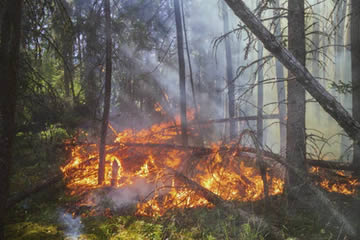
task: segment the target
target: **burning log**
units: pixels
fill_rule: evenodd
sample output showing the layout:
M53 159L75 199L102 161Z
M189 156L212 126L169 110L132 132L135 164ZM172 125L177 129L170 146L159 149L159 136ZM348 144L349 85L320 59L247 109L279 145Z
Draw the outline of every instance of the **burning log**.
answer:
M321 160L307 159L307 163L312 166L315 167L327 168L328 169L337 170L354 171L356 170L354 166L351 164L346 163L342 162L329 161L325 160Z
M270 234L276 239L285 239L282 235L280 230L274 226L270 225L263 219L240 208L236 208L229 202L224 200L220 197L209 190L205 188L196 182L190 179L181 173L171 168L164 166L167 170L173 174L178 180L182 182L190 188L206 199L208 201L216 206L221 207L230 214L234 214L234 211L238 213L241 218L246 222L252 222L255 224L262 225L270 230Z

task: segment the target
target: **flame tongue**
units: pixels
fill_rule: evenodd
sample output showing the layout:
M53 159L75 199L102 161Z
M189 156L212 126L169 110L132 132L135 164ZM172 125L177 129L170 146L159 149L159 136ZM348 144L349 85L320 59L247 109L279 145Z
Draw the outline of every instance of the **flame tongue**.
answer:
M187 208L211 206L208 201L176 179L166 168L179 169L185 169L197 183L226 200L254 201L263 198L263 184L261 176L256 168L236 157L230 146L225 146L226 151L220 151L221 144L213 144L209 153L203 154L194 153L191 149L170 148L165 144L176 143L178 133L172 122L152 126L148 129L144 129L138 132L128 129L118 133L111 127L116 137L113 143L106 146L107 152L105 170L105 185L120 189L127 187L132 191L136 193L140 202L137 206L137 214L146 215L162 215L170 208ZM94 144L80 144L70 147L71 158L69 163L61 169L68 180L67 186L72 194L80 194L101 187L97 185L98 160L98 146ZM269 187L269 195L282 194L284 181L279 178L267 176ZM138 179L142 179L141 185L148 184L153 186L151 193L145 194L141 192L142 187L138 187ZM179 124L179 117L175 123ZM324 181L321 186L325 185Z

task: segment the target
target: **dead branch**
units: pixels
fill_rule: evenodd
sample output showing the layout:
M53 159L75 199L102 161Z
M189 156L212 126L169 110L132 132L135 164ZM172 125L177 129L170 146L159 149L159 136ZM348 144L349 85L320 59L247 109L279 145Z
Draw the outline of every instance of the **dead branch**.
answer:
M203 124L209 124L220 123L224 123L232 121L246 121L257 120L258 117L256 116L243 116L234 118L214 119L205 121L201 121L198 123ZM262 119L279 119L279 114L272 114L268 115L264 115L263 114Z
M16 194L10 197L7 203L7 207L9 208L13 206L17 203L27 198L31 195L35 193L37 193L59 182L63 179L63 174L61 173L59 173L54 176L48 179L44 180L40 183L22 192Z
M285 239L282 235L280 230L274 226L270 225L263 219L240 208L236 207L236 208L230 203L224 200L209 190L203 187L199 184L174 169L164 166L162 166L174 175L177 179L185 184L190 188L203 197L208 201L218 207L222 207L226 211L232 214L236 211L242 219L247 222L252 222L258 225L262 225L270 230L270 234L276 239Z
M205 155L215 153L213 149L208 147L184 146L175 144L159 143L161 144L153 143L117 143L113 144L109 144L106 146L113 146L113 148L108 149L106 153L113 153L119 150L123 147L131 147L154 148L167 148L172 149L193 151L198 153L202 153ZM334 160L327 160L307 159L307 164L311 166L324 168L336 170L355 171L355 169L352 164L341 162ZM252 159L252 156L247 156L243 153L257 154L257 150L255 148L238 145L237 147L232 146L231 149L226 146L220 147L219 152L229 151L235 148L236 152L236 156L241 157L248 159ZM277 163L279 159L283 160L280 162L281 164L286 160L282 156L269 151L263 151L263 156L270 159L277 161ZM95 143L79 143L78 145L91 145Z
M314 167L318 167L330 169L337 170L354 171L356 170L354 166L351 164L340 162L331 161L321 160L307 159L307 163L310 165Z

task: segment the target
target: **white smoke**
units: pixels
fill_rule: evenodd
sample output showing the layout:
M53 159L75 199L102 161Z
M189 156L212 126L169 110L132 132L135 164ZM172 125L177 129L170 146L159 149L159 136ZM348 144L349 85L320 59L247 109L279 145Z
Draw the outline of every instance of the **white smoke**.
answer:
M80 216L76 217L74 217L70 214L62 210L60 210L59 217L60 222L65 226L65 239L70 240L75 240L79 239L82 232L83 227Z
M111 200L115 209L120 209L129 206L137 204L140 201L151 198L153 195L154 189L154 185L146 182L145 179L137 179L134 183L122 188L116 189L107 194L107 198Z
M92 206L95 206L96 211L102 212L109 208L112 210L116 211L134 206L141 201L152 198L154 194L155 186L153 183L149 183L143 178L136 178L133 183L119 188L104 188L99 191L95 191L90 194L87 199L87 202L91 203Z

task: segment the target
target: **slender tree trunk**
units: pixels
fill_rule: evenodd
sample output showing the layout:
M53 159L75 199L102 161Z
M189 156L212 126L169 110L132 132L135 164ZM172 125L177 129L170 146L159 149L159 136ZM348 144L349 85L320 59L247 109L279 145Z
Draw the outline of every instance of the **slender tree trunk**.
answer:
M263 97L264 90L264 86L263 82L264 78L263 73L263 61L259 61L258 68L259 68L258 73L258 84L257 89L258 87L257 98L257 139L260 146L262 147L264 143L264 136L263 119L263 115L264 95ZM263 47L261 42L258 42L258 59L262 59L263 57Z
M97 41L96 24L97 26L99 16L97 12L92 9L87 19L85 36L86 35L85 42L86 50L86 54L83 54L85 67L84 82L83 81L85 92L85 101L87 109L89 116L92 120L96 119L96 113L98 108L97 97L97 83L96 85L97 76L96 72L97 66L97 58L96 60L98 46Z
M347 34L346 27L345 27L349 18L347 18L349 0L344 0L339 3L341 6L341 10L339 10L340 15L337 21L339 25L340 21L340 26L338 27L339 31L337 33L337 44L345 46L338 46L336 53L336 60L335 58L336 66L336 73L339 75L335 77L335 81L341 80L345 83L350 83L351 79L349 77L351 73L351 63L349 62L351 58L348 54L348 50L346 46L348 40L346 36ZM340 148L340 152L345 159L351 156L347 153L344 155L348 148L351 144L347 136L344 133L340 138L341 143ZM351 99L349 102L350 95L349 93L341 94L342 104L349 110L349 103L351 103Z
M103 184L105 175L105 167L106 153L105 148L107 132L108 127L110 106L111 92L112 63L112 48L111 25L110 1L110 0L105 0L105 9L104 7L105 15L106 49L106 61L105 84L105 88L104 105L102 122L101 129L101 134L99 154L99 160L98 181L99 185Z
M263 162L263 156L262 152L264 141L263 115L264 95L263 96L264 90L264 86L263 82L264 78L263 73L263 61L260 61L258 65L259 70L258 71L258 82L257 105L257 134L256 139L258 143L256 158L260 171L263 182L264 190L265 203L267 204L268 202L268 185L266 175L266 168ZM261 42L259 40L258 45L258 59L262 59L263 57L263 46Z
M184 51L183 32L182 21L180 7L179 0L174 0L175 15L176 27L176 31L178 51L179 71L179 75L180 97L180 104L181 122L182 144L185 146L189 145L188 144L187 128L186 103L186 96L185 73L185 66Z
M313 44L312 43L313 47L312 57L313 57L311 65L312 73L312 75L316 78L320 77L320 69L319 65L320 55L319 57L320 49L320 23L318 18L314 16L313 19L313 40L312 38ZM315 103L313 108L313 112L314 116L316 116L317 123L320 124L321 122L321 110L319 105ZM320 5L318 1L317 4L314 8L314 13L316 14L321 14Z
M280 125L279 123L280 135L280 154L285 156L286 148L286 103L285 105L286 100L285 91L286 91L284 81L284 69L281 63L277 58L276 61L276 67L277 89L278 104L279 114L279 119ZM278 17L278 18L275 22L275 34L280 42L281 40L281 29L280 16L280 12L279 8L280 8L279 0L276 0L275 5L275 6L274 15Z
M1 77L0 104L1 109L0 116L0 240L5 240L4 231L5 219L7 212L6 206L9 193L9 184L12 162L13 144L15 133L15 117L16 107L17 85L19 69L20 48L21 36L21 24L23 4L23 0L8 0L5 4L5 11L3 16L1 29L0 58L0 73Z
M335 83L339 83L340 81L344 82L344 65L345 57L344 38L345 23L346 5L346 0L340 0L334 14L334 22L336 27L335 34L334 50L335 58L335 64L334 68L335 70L334 77L334 81ZM339 98L341 103L344 103L343 99L344 95L340 93L334 89L333 90L333 95L338 97ZM330 116L327 117L330 118Z
M352 70L351 57L351 46L350 48L351 40L351 2L350 0L346 0L346 16L344 36L344 42L345 46L350 46L345 48L344 59L344 75L345 83L350 84L351 84L352 78L351 80L352 73L351 68ZM343 133L341 141L341 148L342 146L341 152L344 160L348 162L352 162L353 158L353 148L349 148L353 143L345 133ZM352 95L351 93L347 93L344 97L344 106L348 111L352 111Z
M290 71L289 75L288 86L288 102L287 107L288 111L287 126L287 139L286 152L287 162L295 169L289 168L288 171L288 184L289 196L293 197L293 189L303 185L303 180L298 177L295 171L300 170L306 171L305 159L306 155L305 130L305 90L299 82L295 80L295 76ZM288 0L288 44L290 52L294 54L294 55L301 64L305 66L305 58L306 54L305 45L305 29L304 6L304 0Z
M68 22L72 20L70 19L71 18L67 19L62 28L62 50L64 70L64 83L65 95L68 99L70 96L70 90L74 93L73 86L73 64L72 60L73 52L73 42L74 44L72 25ZM71 9L68 2L64 0L62 0L61 3L66 11L67 11L67 15L70 16L71 14ZM73 93L73 97L74 99L74 95Z
M228 96L228 104L229 118L231 119L235 117L235 84L233 74L233 68L231 46L229 36L225 38L225 44L226 66L226 76L227 80ZM225 34L230 31L229 24L229 20L227 7L225 3L223 3L223 16L224 32ZM229 131L230 135L230 140L234 139L237 135L237 126L235 121L230 121Z
M201 117L198 106L198 101L197 101L195 88L193 75L192 66L190 53L189 42L187 34L186 23L185 19L184 6L184 5L182 1L181 7L182 23L183 23L185 42L186 50L188 62L189 72L189 76L190 80L194 106L195 112L195 121L198 122L201 120ZM204 143L204 136L205 136L201 125L200 124L198 126L199 130L199 134L198 143L201 145L205 144ZM200 65L200 70L201 68L201 63ZM200 78L199 83L201 80Z
M352 102L353 104L352 108L353 118L358 121L360 121L360 67L359 69L360 63L360 27L359 23L360 19L360 1L356 0L352 0L351 31L351 44L352 78ZM360 146L354 143L354 147L353 162L354 166L357 170L357 174L360 174Z

